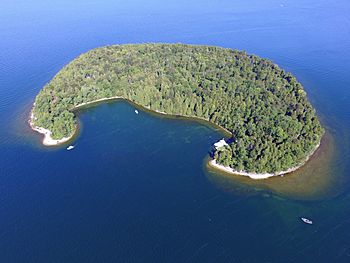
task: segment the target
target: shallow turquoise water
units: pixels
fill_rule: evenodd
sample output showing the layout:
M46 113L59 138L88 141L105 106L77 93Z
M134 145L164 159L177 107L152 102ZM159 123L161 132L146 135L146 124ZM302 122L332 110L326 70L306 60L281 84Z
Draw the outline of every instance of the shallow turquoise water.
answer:
M207 1L173 1L165 3L158 1L132 1L127 3L111 1L61 1L55 4L39 1L4 1L0 16L0 228L0 262L349 262L350 252L349 138L350 130L350 77L348 73L350 66L350 3L346 1L250 1L222 1L218 3ZM41 146L41 137L29 130L26 120L34 97L44 84L64 65L81 53L95 47L111 43L176 42L213 45L241 49L270 59L297 76L304 86L323 123L333 135L338 155L330 171L332 182L328 190L312 199L275 192L262 187L236 182L232 185L219 183L206 171L204 160L211 144L223 136L217 129L194 121L166 118L141 111L137 116L133 106L125 102L105 103L79 112L81 127L74 150L67 152L64 147L48 148ZM311 226L301 223L299 216L311 217L315 223Z

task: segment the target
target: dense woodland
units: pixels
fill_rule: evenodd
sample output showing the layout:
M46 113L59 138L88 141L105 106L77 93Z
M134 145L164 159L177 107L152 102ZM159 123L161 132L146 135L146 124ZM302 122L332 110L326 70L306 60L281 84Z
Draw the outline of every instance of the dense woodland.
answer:
M37 95L33 112L36 118L34 124L51 130L54 138L61 138L72 134L76 126L76 119L72 110L79 104L106 97L119 96L151 109L173 114L200 117L223 127L232 133L229 145L215 152L215 157L219 163L237 170L260 173L281 171L300 164L319 142L324 131L319 122L302 86L291 74L284 71L270 61L244 52L209 46L197 46L178 44L137 44L109 46L95 49L81 55L63 68Z

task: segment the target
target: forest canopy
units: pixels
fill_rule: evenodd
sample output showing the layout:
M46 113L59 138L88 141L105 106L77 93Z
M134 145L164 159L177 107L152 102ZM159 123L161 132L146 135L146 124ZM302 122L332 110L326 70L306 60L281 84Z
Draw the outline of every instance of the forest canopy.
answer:
M324 132L301 84L289 73L284 71L271 61L239 51L210 46L198 46L179 44L132 44L107 46L91 50L81 55L60 70L57 74L37 95L33 111L35 125L51 130L53 138L58 139L72 135L77 125L73 109L78 105L99 99L117 96L127 99L139 105L170 114L203 118L224 128L233 134L228 145L215 151L214 155L218 163L233 168L234 170L258 173L275 173L298 165L303 162L319 143Z

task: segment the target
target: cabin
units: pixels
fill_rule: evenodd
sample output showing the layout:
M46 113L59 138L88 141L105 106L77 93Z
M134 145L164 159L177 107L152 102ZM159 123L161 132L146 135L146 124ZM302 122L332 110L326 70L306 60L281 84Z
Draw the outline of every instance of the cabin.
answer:
M227 145L228 147L228 145L224 139L221 139L221 140L215 143L214 144L215 149L218 150L218 149Z

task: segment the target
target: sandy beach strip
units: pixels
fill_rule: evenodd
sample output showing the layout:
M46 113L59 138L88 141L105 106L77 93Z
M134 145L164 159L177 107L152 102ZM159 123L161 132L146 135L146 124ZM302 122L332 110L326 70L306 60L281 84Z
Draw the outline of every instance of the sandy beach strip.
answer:
M217 163L215 159L209 161L209 165L215 168L228 173L236 175L240 175L249 177L253 179L266 179L273 176L276 176L276 174L266 173L262 174L243 172L245 171L236 171L233 169L229 167L224 166Z
M118 99L124 99L123 97L119 96L115 96L111 97L108 97L102 98L87 102L82 103L77 105L72 108L72 110L74 110L87 105L99 102L111 100Z
M209 161L209 165L215 168L230 174L250 177L252 179L258 179L256 180L262 179L266 179L275 176L282 176L289 173L293 172L302 167L310 158L316 151L319 148L320 144L320 142L314 149L300 165L287 169L287 170L274 173L249 173L245 171L237 171L229 167L224 166L217 163L215 159L213 159Z
M68 141L69 140L73 137L73 133L70 137L64 137L60 139L53 139L51 135L52 134L50 130L40 127L34 125L33 121L35 117L32 111L31 114L29 121L28 121L31 128L35 131L39 132L39 133L44 135L44 137L42 143L47 146L55 146L63 143Z

